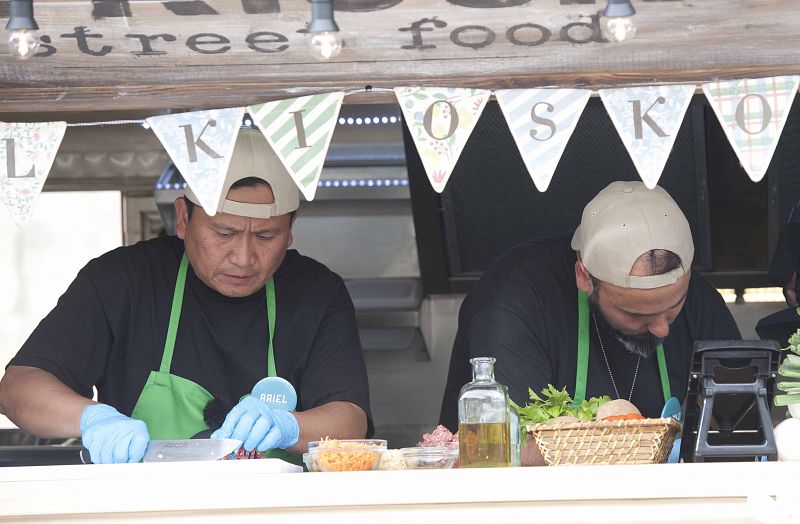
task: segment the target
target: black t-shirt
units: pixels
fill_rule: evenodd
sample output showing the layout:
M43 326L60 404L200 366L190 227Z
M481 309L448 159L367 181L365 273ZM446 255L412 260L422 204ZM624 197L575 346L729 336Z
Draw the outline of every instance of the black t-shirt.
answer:
M164 237L116 249L86 264L53 310L42 320L9 365L33 366L51 373L76 392L91 399L93 386L97 387L99 400L130 416L151 370L158 370L163 353L178 268L185 247L177 237ZM274 276L276 297L276 324L273 342L277 374L291 383L298 393L298 412L333 401L349 401L367 412L370 434L372 430L367 377L351 299L341 278L319 263L290 249ZM188 266L181 317L174 350L171 372L201 385L215 397L232 406L261 379L267 376L268 336L266 293L264 289L242 299L227 297L206 286Z
M457 401L460 388L471 379L470 357L491 356L496 358L495 379L508 388L510 398L520 406L529 402L528 387L538 394L550 383L559 389L564 386L574 396L577 359L577 291L574 268L576 257L566 237L527 242L514 248L496 260L484 273L462 305L439 422L454 431L457 427ZM700 275L692 273L684 307L671 326L664 347L671 393L682 401L685 396L694 341L706 339L739 339L740 335L734 320L718 292ZM631 400L646 417L658 417L664 402L657 361L654 355L641 360ZM627 351L608 333L601 331L603 344L621 397L628 399L638 356ZM591 324L586 398L603 395L616 396L599 344L595 327Z

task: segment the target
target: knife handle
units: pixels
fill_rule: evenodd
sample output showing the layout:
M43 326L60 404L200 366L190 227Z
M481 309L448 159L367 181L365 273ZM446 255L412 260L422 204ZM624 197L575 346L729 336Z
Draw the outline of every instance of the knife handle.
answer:
M94 464L91 460L90 453L88 449L84 447L82 447L79 453L80 459L83 464Z

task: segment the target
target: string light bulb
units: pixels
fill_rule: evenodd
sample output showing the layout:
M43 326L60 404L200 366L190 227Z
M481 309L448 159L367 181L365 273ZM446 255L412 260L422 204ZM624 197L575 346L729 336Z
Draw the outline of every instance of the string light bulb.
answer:
M604 37L611 42L621 42L633 39L636 34L636 27L632 18L636 11L631 4L629 0L608 0L607 6L601 15L604 17L602 26Z
M312 8L312 19L307 32L311 34L310 45L311 52L314 57L321 60L329 60L337 57L341 53L344 43L339 32L339 28L333 18L333 7L332 0L311 0Z
M33 0L10 0L9 19L5 29L9 31L8 44L8 48L9 54L19 59L27 59L34 55L38 49L40 44L37 32L38 26L33 16Z

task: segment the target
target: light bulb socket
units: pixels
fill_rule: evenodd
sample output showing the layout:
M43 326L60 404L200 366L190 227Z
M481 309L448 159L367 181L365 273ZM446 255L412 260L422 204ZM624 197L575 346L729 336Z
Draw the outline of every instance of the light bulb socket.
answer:
M9 10L9 19L5 29L10 31L19 30L38 30L39 28L33 16L33 0L11 0Z
M334 32L338 32L339 28L334 20L334 13L332 0L311 0L312 10L312 20L308 28L308 33Z
M626 17L633 16L636 12L629 0L608 0L607 6L601 15L611 18L614 17Z

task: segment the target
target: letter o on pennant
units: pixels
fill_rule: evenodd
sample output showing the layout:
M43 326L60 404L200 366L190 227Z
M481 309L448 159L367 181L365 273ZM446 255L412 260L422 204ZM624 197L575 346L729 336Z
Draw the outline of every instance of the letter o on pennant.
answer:
M762 94L751 93L742 98L737 105L735 118L738 125L744 132L753 135L758 134L764 131L768 125L772 117L772 111L768 101ZM749 120L745 114L745 101L752 97L760 100L762 106L761 125L757 131L751 131L747 125Z
M427 133L433 138L437 140L444 140L451 136L456 130L458 126L459 120L457 111L454 105L448 100L438 100L429 106L425 113L423 121L423 126ZM432 129L433 113L434 107L441 103L445 104L449 106L450 118L450 126L447 134L441 137L434 136Z

